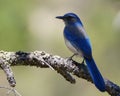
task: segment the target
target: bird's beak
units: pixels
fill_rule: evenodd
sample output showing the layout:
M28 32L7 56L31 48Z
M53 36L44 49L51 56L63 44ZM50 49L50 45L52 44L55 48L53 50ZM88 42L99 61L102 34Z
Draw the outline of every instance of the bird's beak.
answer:
M58 16L55 18L60 19L64 19L64 16Z

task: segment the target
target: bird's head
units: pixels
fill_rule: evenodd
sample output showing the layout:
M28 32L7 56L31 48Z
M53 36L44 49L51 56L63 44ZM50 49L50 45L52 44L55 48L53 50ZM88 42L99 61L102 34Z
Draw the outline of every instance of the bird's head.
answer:
M83 26L83 25L80 19L76 14L72 13L68 13L63 16L59 16L55 17L58 19L62 19L65 23L66 24L70 24L78 22Z

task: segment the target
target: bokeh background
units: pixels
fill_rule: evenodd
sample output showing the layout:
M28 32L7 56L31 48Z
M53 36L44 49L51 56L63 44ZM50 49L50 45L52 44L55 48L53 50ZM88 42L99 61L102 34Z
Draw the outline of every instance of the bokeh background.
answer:
M64 57L68 57L72 54L66 47L64 43L63 35L63 31L64 23L61 21L54 18L59 15L63 15L68 12L73 12L79 15L84 24L86 30L90 37L93 47L93 54L96 62L103 76L119 85L120 85L120 45L120 0L0 0L0 50L9 51L18 51L18 50L30 52L31 51L40 50L45 51L52 54L56 54ZM22 96L110 96L106 92L102 93L97 90L94 85L82 79L78 79L76 76L77 83L73 85L66 81L64 78L54 71L50 69L43 69L34 67L24 66L11 67L14 72L16 81L17 81L16 89L20 92ZM7 86L9 85L6 79L4 72L0 69L0 85ZM0 96L6 96L7 89L0 89Z

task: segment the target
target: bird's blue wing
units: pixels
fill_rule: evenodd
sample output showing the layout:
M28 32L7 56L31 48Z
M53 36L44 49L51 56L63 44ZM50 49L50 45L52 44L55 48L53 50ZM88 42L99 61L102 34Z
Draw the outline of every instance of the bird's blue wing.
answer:
M85 36L81 33L83 32L79 32L79 31L72 28L68 28L66 27L64 31L64 35L65 37L73 46L74 47L76 48L78 52L82 52L82 53L85 57L89 57L88 58L92 56L92 52L89 38L85 38Z
M72 41L71 40L72 45L76 47L78 50L79 52L79 50L82 51L83 55L86 57L90 58L92 55L91 48L89 43L89 39L84 39L78 38L76 39Z

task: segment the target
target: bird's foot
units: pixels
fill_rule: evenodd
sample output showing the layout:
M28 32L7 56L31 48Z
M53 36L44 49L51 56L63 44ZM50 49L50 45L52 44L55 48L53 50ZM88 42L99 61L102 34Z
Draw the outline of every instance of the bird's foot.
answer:
M79 54L75 53L73 55L65 59L69 60L73 60L73 57Z
M85 59L83 57L83 62L82 60L81 64L85 64Z

